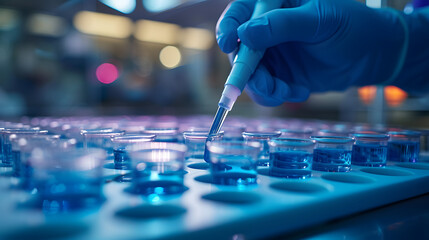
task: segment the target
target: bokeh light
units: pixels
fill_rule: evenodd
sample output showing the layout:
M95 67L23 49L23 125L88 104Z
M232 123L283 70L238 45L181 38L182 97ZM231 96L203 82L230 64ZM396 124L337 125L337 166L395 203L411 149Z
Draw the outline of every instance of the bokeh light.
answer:
M394 107L401 105L405 100L407 98L408 94L401 89L397 87L393 86L387 86L384 88L384 92L386 100L388 105Z
M109 84L113 82L117 79L119 74L118 71L117 67L115 65L108 63L104 63L99 66L98 66L96 70L96 74L98 81L99 81L104 84Z
M181 60L181 54L178 48L173 46L165 46L160 52L159 58L162 65L166 67L171 69L177 67L179 64Z
M359 98L363 103L368 105L368 104L372 103L372 102L374 99L375 98L377 89L376 86L365 86L358 89Z

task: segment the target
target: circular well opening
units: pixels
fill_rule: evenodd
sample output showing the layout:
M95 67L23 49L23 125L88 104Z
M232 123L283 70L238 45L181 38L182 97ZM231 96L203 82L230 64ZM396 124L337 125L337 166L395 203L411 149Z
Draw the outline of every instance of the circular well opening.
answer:
M332 173L330 174L326 174L322 175L322 178L328 180L338 182L356 184L361 184L372 183L376 181L372 178L361 176L350 173Z
M188 167L194 169L205 170L209 168L209 164L205 162L203 163L193 163L188 165Z
M180 215L186 212L186 209L182 207L171 205L142 205L138 206L132 207L122 209L116 212L116 216L123 218L131 219L136 220L142 219L157 218L170 217Z
M414 173L407 171L394 169L388 168L362 168L361 171L367 173L378 175L389 176L406 176L413 175Z
M318 184L306 182L278 182L270 185L271 188L282 191L298 193L314 193L325 192L329 190L324 186Z
M429 164L421 163L399 163L397 164L396 165L396 166L404 168L414 169L423 170L429 170Z
M220 191L218 192L210 193L202 196L203 199L219 202L233 204L249 204L257 202L261 200L260 196L254 193L249 192L229 191Z
M4 236L6 240L18 239L22 240L47 239L53 239L68 238L76 236L84 233L90 228L86 225L82 224L45 224L38 226L34 226L26 228L22 228L13 231L9 233Z

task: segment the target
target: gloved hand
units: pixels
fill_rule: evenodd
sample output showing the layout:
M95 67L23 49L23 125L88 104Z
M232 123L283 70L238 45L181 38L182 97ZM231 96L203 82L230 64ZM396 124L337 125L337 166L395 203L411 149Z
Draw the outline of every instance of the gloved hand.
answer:
M238 0L231 3L219 19L217 27L217 41L222 51L230 53L237 49L239 40L250 48L261 50L266 49L265 55L246 86L245 90L257 103L268 106L276 106L286 101L297 102L306 100L311 92L321 92L335 90L343 90L351 86L361 86L388 82L397 76L405 58L407 45L407 25L401 13L391 9L372 9L354 0L285 0L283 8L270 11L255 19L249 20L254 8L255 0Z

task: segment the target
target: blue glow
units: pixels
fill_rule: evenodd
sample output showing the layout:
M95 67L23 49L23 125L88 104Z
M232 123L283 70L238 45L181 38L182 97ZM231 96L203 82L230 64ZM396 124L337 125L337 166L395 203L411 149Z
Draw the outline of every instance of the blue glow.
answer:
M135 10L136 6L136 0L99 0L99 1L108 6L120 12L125 14L129 14L133 12Z
M153 12L160 12L168 10L173 8L176 7L181 4L181 1L179 0L142 0L143 5L148 11Z

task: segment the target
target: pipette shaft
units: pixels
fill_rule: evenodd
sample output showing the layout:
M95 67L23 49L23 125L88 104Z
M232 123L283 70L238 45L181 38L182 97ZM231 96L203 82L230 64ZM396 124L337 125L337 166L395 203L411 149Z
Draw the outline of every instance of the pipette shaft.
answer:
M228 112L231 110L237 98L241 93L250 77L253 73L264 54L265 50L254 50L247 47L246 45L242 44L234 60L232 69L228 77L218 105L219 107L214 118L212 125L209 132L210 135L216 135L220 130ZM259 17L263 14L271 10L281 7L283 0L257 0L251 19Z

